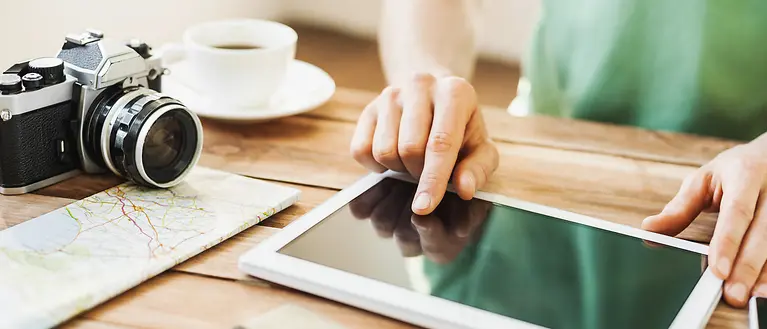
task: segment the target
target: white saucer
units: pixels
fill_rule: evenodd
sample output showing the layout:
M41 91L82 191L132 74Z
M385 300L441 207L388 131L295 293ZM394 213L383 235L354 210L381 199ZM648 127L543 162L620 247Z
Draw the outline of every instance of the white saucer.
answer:
M179 100L199 116L223 121L247 123L261 122L294 115L310 111L322 105L330 99L334 93L336 88L334 80L323 70L311 64L295 59L288 67L287 73L282 86L272 98L269 104L261 107L243 108L223 105L205 94L204 92L192 89L189 85L184 83L185 72L187 68L184 61L177 62L167 66L171 74L162 77L162 92Z

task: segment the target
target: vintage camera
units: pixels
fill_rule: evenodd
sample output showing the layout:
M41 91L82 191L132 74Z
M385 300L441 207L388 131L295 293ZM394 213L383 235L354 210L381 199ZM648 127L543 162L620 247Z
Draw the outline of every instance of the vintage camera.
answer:
M14 65L0 75L0 194L23 194L57 183L81 173L103 173L109 171L136 184L150 187L167 188L179 184L199 159L202 147L203 135L199 118L179 101L161 93L161 77L166 73L159 55L152 55L150 46L138 40L123 42L107 38L99 31L90 30L78 35L69 35L56 57L39 58Z

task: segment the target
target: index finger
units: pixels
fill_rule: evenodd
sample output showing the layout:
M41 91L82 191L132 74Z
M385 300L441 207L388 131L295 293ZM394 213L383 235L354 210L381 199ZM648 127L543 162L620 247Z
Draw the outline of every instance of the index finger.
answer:
M435 94L434 107L434 115L432 125L427 144L424 162L424 168L419 180L418 188L412 206L414 214L423 215L431 213L441 201L447 188L448 181L455 165L464 136L465 129L471 112L476 104L473 88L465 80L458 78L449 78L438 82Z

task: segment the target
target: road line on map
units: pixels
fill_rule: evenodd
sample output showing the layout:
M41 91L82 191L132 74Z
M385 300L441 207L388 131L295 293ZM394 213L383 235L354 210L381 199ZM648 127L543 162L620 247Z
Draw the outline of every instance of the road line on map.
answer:
M151 246L151 243L154 239L143 231L143 230L134 219L127 214L125 208L126 204L125 203L121 198L116 195L114 196L122 205L121 209L124 216L136 226L142 234L149 238L149 240L147 243L147 247L150 254L150 255L153 254ZM118 187L118 194L121 193L121 192ZM123 195L125 194L123 191Z
M84 232L86 232L95 228L103 226L107 224L113 223L121 218L125 217L122 215L120 215L116 217L111 219L107 219L107 220L103 222L93 226L83 231ZM133 214L131 213L133 212L129 213L127 214Z

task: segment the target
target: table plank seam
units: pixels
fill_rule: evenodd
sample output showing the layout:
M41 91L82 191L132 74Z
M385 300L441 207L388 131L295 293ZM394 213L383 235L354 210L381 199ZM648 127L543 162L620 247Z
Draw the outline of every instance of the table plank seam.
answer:
M286 286L260 279L246 274L247 279L236 279L228 277L222 277L183 270L170 269L170 270L165 272L171 272L182 275L189 275L202 278L209 279L220 280L232 283L267 288L283 290L295 292L304 294L305 292Z
M264 280L243 273L246 277L246 279L237 279L229 277L219 276L197 272L189 270L172 268L165 272L171 272L179 274L188 275L204 278L210 279L221 280L236 283L240 283L244 284L249 285L272 288L281 287Z
M172 268L165 271L168 272L173 272L183 274L191 275L199 277L213 279L229 281L236 282L241 280L238 280L226 277L223 277L207 274L181 269Z
M510 138L490 136L494 142L537 147L549 149L569 151L579 152L597 155L601 155L612 156L625 159L656 162L658 163L694 167L699 167L705 164L705 162L699 161L688 161L682 160L674 161L670 160L666 157L657 157L614 153L607 151L602 151L591 148L581 147L574 147L566 145L559 145L552 143L538 143L526 140L519 140ZM356 124L356 121L333 117L320 114L305 113L298 116L307 118L333 122ZM649 131L655 135L660 136L659 132ZM664 137L659 139L668 144Z
M615 153L587 148L572 147L543 143L538 143L527 141L515 140L501 137L497 138L492 136L492 141L508 144L527 146L549 149L576 152L597 155L608 156L630 160L653 162L661 164L666 164L690 167L699 167L705 164L704 162L688 161L681 160L677 161L672 161L662 157L641 156L625 154Z
M233 172L236 174L246 177L265 181L269 182L278 183L289 184L297 186L312 188L324 189L336 191L340 191L340 189L332 187L319 185L320 184L311 184L279 179L262 177L245 173L241 173Z
M120 328L124 328L147 329L152 329L152 327L139 326L135 325L130 325L113 321L104 320L96 317L91 317L90 313L87 313L83 314L82 318L99 323L106 324ZM76 320L76 318L74 318L70 320Z

